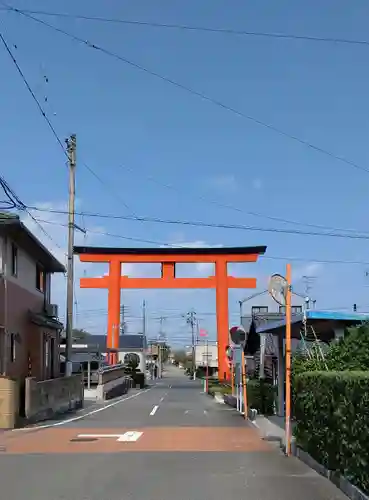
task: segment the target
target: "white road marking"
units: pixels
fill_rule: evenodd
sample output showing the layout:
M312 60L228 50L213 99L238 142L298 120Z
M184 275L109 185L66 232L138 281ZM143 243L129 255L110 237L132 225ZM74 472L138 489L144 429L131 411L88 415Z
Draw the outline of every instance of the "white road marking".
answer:
M150 413L151 416L155 415L155 414L159 407L158 405L155 405Z
M168 392L166 392L160 399L160 401L161 403L168 394Z
M188 414L189 412L189 410L187 410L186 409L185 414Z
M204 415L207 415L208 411L207 413L207 410L204 410Z
M134 431L131 431L127 432L118 438L118 441L121 442L134 442L138 440L143 434L143 432Z
M151 390L151 387L147 389L132 395L125 398L120 399L104 406L90 411L81 415L76 416L69 419L57 422L56 423L37 426L21 428L22 429L13 429L13 432L22 431L30 431L34 429L41 429L53 427L60 426L73 422L77 421L100 412L129 400L133 399L144 393L145 393Z
M79 433L78 438L117 438L116 441L119 442L134 442L138 440L143 434L143 432L133 431L129 431L123 434L80 434Z

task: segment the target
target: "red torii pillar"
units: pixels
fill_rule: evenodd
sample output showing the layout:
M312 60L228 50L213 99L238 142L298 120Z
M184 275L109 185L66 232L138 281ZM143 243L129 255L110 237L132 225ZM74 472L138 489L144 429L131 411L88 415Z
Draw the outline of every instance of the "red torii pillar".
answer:
M229 380L229 368L226 358L225 350L229 339L228 288L256 288L256 279L233 277L228 275L227 263L235 263L256 262L259 255L265 254L266 246L258 247L204 248L131 248L74 247L74 253L79 255L81 262L109 263L109 275L98 278L81 278L80 284L82 288L91 288L108 289L108 321L107 348L115 350L119 348L120 304L120 292L121 288L130 289L182 289L187 288L207 289L216 288L216 302L219 380ZM214 263L216 275L204 278L175 278L175 263ZM132 278L122 275L121 271L123 263L161 263L162 276L158 278ZM112 355L110 362L116 362L116 355Z

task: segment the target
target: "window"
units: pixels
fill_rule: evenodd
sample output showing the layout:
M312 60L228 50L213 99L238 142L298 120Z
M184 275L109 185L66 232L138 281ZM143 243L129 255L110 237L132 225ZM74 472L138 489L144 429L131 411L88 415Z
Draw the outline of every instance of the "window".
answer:
M36 287L38 291L44 292L45 290L45 273L43 268L38 264L36 266Z
M258 314L268 313L268 306L252 306L251 312L253 314L251 315Z
M11 270L12 276L17 276L18 274L18 249L15 244L12 243L11 248Z
M43 369L44 379L46 380L50 378L50 340L47 334L44 333L43 352L44 356L44 360L43 361L44 365Z
M16 358L16 334L12 333L11 332L10 339L10 358L11 362L15 362Z
M49 367L49 358L50 354L49 345L49 340L45 335L44 342L44 365L46 369Z
M302 306L291 306L291 314L297 314L302 312ZM285 306L279 306L279 313L281 314L285 314L286 309Z

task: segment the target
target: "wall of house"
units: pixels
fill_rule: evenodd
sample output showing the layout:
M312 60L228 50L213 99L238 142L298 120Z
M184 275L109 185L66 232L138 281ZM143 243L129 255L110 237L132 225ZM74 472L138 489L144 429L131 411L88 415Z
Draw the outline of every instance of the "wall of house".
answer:
M34 294L44 300L44 293L36 288L36 280L37 262L29 256L26 250L16 245L17 251L17 274L15 277L12 273L12 240L9 238L2 237L1 245L2 249L2 258L3 272L9 281L16 283L19 286ZM46 278L45 281L46 287L50 287L50 279ZM46 297L50 295L50 289L46 290Z
M252 311L252 307L268 307L268 313L279 313L279 304L275 302L271 296L267 292L266 294L259 296L244 302L242 308L243 316L250 316ZM292 297L292 301L291 306L305 306L303 298L293 294Z
M195 358L197 367L202 366L207 366L217 368L218 366L218 348L216 343L212 342L207 345L199 344L195 346Z
M29 310L40 313L44 310L45 298L44 293L36 289L36 262L27 255L26 251L18 247L17 252L17 274L12 276L12 253L11 240L2 236L0 240L0 262L1 266L0 289L0 326L6 326L8 333L5 337L4 327L1 331L2 333L0 340L0 365L1 371L11 377L22 379L30 375L39 380L45 378L45 368L43 362L43 333L55 338L54 345L55 349L54 373L49 372L51 377L59 373L59 357L57 352L59 344L58 333L30 323ZM31 357L31 363L27 360Z

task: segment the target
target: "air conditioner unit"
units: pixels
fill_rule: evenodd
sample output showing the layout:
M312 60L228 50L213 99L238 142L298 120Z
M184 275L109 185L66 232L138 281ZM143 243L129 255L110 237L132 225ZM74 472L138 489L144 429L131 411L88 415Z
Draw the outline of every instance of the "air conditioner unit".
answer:
M56 304L47 304L45 308L46 315L49 317L57 318L58 316L58 305Z

